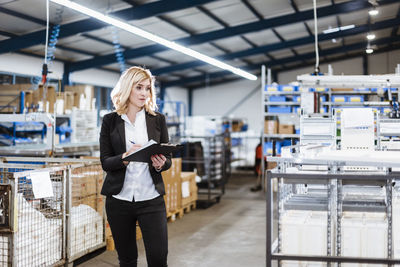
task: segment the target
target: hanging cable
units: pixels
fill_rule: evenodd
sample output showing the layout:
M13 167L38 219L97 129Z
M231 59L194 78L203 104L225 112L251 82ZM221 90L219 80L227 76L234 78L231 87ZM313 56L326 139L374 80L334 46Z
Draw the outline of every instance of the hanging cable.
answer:
M119 63L120 72L122 73L125 71L126 67L124 55L123 53L124 49L122 48L120 43L119 40L118 32L116 27L112 27L112 40L116 58L118 63Z
M62 15L64 7L57 8L56 12L56 16L54 20L57 24L53 26L50 37L49 39L49 26L50 22L49 5L49 0L46 0L46 27L45 50L44 63L42 66L42 76L40 77L36 76L31 78L31 82L33 85L33 89L37 89L39 83L43 84L43 85L47 83L47 76L49 72L49 69L52 63L52 61L55 57L54 55L59 34L60 30L60 24L62 20Z
M46 0L46 31L45 48L45 53L44 64L47 64L47 52L48 40L49 24L49 0Z
M318 42L318 34L317 19L317 15L316 0L313 0L314 16L314 26L315 44L316 61L315 68L315 75L318 75L320 71L319 64L319 59Z

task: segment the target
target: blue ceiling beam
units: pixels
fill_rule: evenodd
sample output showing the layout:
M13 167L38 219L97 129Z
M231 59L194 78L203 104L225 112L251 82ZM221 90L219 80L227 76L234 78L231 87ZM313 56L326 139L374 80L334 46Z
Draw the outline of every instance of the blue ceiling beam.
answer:
M261 63L256 65L242 67L250 70L259 69L261 65L266 65L267 67L271 67L300 61L314 59L315 55L314 51L309 53L303 54L297 56L284 58L278 60ZM345 53L350 51L364 49L366 48L367 42L362 42L353 44L319 51L320 57L324 56L328 56L341 53ZM205 80L206 75L201 75L197 76L164 83L162 85L166 87L177 86L194 83L200 81ZM395 37L390 37L378 39L371 42L371 44L380 45L385 45L396 42L400 42L400 35ZM211 78L218 78L232 73L225 71L216 72L207 74ZM392 48L395 49L395 47Z
M186 46L199 44L215 40L239 35L251 32L269 29L276 27L305 21L313 19L313 10L303 11L296 13L259 21L213 31L199 34L175 40L176 42ZM371 4L365 0L355 0L347 2L323 7L317 9L319 19L320 18L333 15L348 13L371 7ZM113 54L109 54L91 59L72 63L71 66L71 71L75 71L90 68L94 68L99 66L111 64L115 62L115 58ZM123 52L126 59L151 55L152 54L170 49L168 48L157 44L139 48L129 49ZM399 2L398 0L382 0L378 2L380 6Z
M218 59L223 60L230 60L243 57L266 53L273 51L314 43L314 36L308 36L288 41L271 44L232 53L228 54L218 57ZM326 34L319 34L318 39L320 42L336 38L340 38L348 36L353 36L358 34L365 33L375 30L379 30L393 27L400 24L400 17L396 17L396 18L383 21L377 22L371 25L366 24L364 25L358 26L352 29ZM207 63L200 61L185 62L187 63L178 64L157 69L152 70L153 75L160 75L181 70L197 67Z
M200 5L216 0L194 0L190 1L180 0L164 0L142 5L134 8L133 7L110 13L110 15L125 20L134 20L146 18L170 12ZM15 51L39 44L43 44L45 42L46 30L41 30L14 38L8 39L0 42L0 54ZM91 31L99 29L109 25L92 18L62 25L61 28L59 38L69 37L79 33ZM25 17L17 16L18 17L29 20L35 18L25 15ZM37 19L38 23L41 20Z

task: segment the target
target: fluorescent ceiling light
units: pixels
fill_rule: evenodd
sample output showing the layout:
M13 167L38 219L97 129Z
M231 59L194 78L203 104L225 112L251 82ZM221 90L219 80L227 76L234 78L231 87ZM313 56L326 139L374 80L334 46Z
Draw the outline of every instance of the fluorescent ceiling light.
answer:
M365 51L368 55L369 54L373 53L373 51L374 51L372 47L368 42L368 44Z
M368 14L369 12L369 15L374 16L378 15L379 14L379 10L374 7L373 9L369 10Z
M370 40L376 39L374 38L376 37L375 34L368 33L370 34L367 35L367 39Z
M371 48L366 48L365 52L368 54L369 54L373 53L373 49Z
M342 31L350 29L355 28L355 26L353 23L352 25L348 25L334 28L331 28L323 31L324 34L327 34L335 32Z
M244 71L240 69L227 64L221 61L205 55L189 48L183 46L174 42L167 40L154 34L150 33L132 25L118 19L113 18L109 16L103 14L94 10L73 2L69 0L49 0L58 4L69 8L114 26L129 32L160 44L172 49L210 64L220 68L226 70L250 80L257 80L256 76L248 72Z

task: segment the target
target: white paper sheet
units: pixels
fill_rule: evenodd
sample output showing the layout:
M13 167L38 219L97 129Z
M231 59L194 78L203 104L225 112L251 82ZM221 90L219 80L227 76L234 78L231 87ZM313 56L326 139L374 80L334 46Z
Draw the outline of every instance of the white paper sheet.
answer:
M352 127L365 127L374 126L374 114L371 108L352 108L350 109L344 109L342 110L341 119L343 126L347 128Z
M34 196L36 199L48 197L53 197L54 195L49 172L35 172L30 174L30 178L32 182L32 187Z
M184 181L186 182L182 182L182 198L186 198L190 196L189 181Z

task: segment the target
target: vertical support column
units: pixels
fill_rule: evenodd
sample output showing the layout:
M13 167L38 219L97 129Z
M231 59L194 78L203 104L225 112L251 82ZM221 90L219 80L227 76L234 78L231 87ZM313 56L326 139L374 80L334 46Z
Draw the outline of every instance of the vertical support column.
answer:
M271 267L272 265L271 253L272 239L272 231L273 219L272 212L273 208L272 185L272 175L270 171L267 171L266 176L266 211L267 215L266 224L266 267Z
M342 180L338 179L337 180L337 230L336 235L337 233L336 240L336 245L337 255L335 256L341 256L341 234L342 236L341 229L342 209ZM339 262L338 265L340 267L341 265Z
M261 70L261 112L263 121L261 123L262 127L261 138L262 159L261 160L261 182L262 188L266 189L265 188L265 178L266 180L265 173L265 166L264 147L265 143L264 136L264 128L263 130L264 125L265 115L264 117L265 111L264 105L265 99L265 93L264 95L265 89L266 69L265 65L262 65Z
M19 113L22 114L24 113L25 103L25 93L26 92L22 91L20 93L20 109Z
M161 85L160 89L160 93L159 98L161 101L160 100L159 111L162 113L163 112L164 104L165 101L163 100L165 99L166 87L165 87Z
M193 100L193 89L191 88L189 88L188 93L188 116L192 116L192 112Z
M64 86L69 85L70 85L70 67L69 63L64 63L64 69L63 78L62 87L62 91L64 91Z
M363 75L368 75L368 56L364 54L362 58L363 60Z
M392 183L390 179L386 180L386 204L387 202L386 214L388 222L387 248L388 248L387 253L388 251L388 259L392 259L393 257L393 230L392 211Z
M101 92L102 88L96 86L95 88L96 94L96 100L97 116L97 126L99 126L100 120L100 116L101 100L100 102L101 98Z
M107 90L106 99L106 106L107 110L111 110L112 108L112 104L111 95L110 97L112 89L110 88L105 89Z

